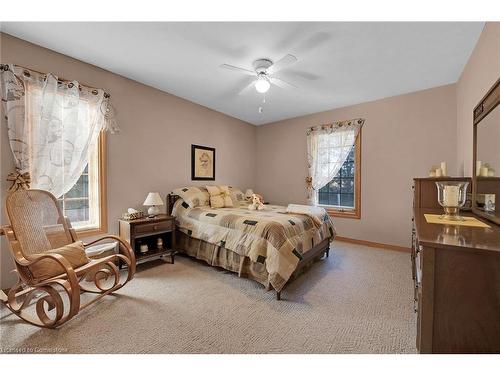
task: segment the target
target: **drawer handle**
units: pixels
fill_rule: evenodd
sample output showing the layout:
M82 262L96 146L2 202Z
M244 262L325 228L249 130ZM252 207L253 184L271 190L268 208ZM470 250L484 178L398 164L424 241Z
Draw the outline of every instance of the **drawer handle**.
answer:
M156 225L152 228L155 230L159 229L158 228Z

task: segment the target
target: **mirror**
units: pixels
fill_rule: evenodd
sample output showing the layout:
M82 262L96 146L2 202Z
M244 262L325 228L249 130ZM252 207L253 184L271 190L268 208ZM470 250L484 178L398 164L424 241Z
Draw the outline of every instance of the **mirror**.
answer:
M490 220L500 225L500 105L500 79L490 90L474 110L474 144L473 201L473 212L482 217Z

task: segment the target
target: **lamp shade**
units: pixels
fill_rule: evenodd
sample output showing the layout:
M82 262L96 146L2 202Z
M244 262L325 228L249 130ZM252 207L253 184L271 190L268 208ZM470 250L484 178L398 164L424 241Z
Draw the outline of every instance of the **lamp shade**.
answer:
M247 189L245 195L247 198L251 197L254 193L252 189Z
M162 205L164 204L158 192L150 192L147 197L143 204L145 206L155 206Z

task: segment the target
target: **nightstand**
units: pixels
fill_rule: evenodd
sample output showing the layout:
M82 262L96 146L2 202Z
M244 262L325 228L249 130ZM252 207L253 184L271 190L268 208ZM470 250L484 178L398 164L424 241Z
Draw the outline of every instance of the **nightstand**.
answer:
M135 253L136 259L136 264L140 264L152 260L169 258L170 263L174 263L176 253L175 246L175 218L172 216L161 214L153 218L144 218L130 221L119 219L119 235L130 244ZM149 247L147 252L141 252L141 245ZM163 244L162 248L157 248L158 239L162 240Z

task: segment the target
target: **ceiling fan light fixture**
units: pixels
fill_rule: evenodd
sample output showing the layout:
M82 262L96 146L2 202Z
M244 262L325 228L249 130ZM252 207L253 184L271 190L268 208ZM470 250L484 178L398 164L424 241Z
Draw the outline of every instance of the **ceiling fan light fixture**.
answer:
M264 77L260 76L256 82L255 84L255 88L257 92L261 93L265 93L269 90L270 86L270 82L268 81L266 77Z

